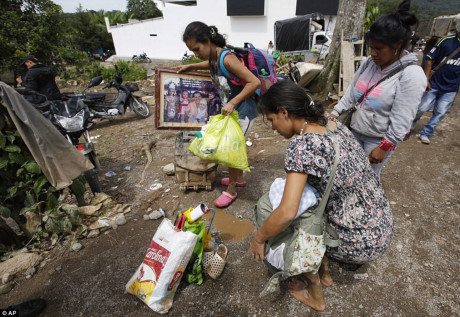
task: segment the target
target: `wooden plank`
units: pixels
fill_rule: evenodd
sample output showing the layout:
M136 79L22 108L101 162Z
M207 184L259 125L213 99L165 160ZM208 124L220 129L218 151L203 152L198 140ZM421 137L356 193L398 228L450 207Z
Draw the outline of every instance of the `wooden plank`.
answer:
M352 42L344 42L346 41L342 42L341 53L341 59L343 70L343 84L342 91L346 91L348 87L352 81L354 76L354 60L355 56L354 51L354 46Z

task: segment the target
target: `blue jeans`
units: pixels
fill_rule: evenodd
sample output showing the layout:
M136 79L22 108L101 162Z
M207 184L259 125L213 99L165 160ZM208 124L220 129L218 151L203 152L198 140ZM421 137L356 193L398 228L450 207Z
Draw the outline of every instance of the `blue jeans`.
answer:
M430 91L425 92L423 96L419 105L417 114L413 123L414 127L417 121L421 118L424 113L428 111L434 106L433 110L433 114L431 118L420 133L422 135L429 136L433 135L435 128L445 116L449 110L455 98L457 92L444 92L433 89L428 90Z
M372 151L374 149L379 146L379 144L382 139L382 137L372 137L366 136L357 132L353 130L351 130L351 131L358 142L362 147L364 150L366 155L369 156L369 155ZM384 159L381 163L377 164L371 164L371 166L378 177L380 180L380 173L383 166L393 153L395 151L388 151L387 150L386 155Z

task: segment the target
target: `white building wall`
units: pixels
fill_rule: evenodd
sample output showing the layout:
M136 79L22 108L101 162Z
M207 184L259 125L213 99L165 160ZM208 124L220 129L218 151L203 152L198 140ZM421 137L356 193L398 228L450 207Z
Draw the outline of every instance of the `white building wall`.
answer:
M265 9L265 16L227 16L227 0L197 0L197 6L183 6L166 3L163 7L162 2L158 2L158 7L163 11L163 17L115 26L111 26L107 29L112 35L117 57L129 57L145 52L150 58L159 59L181 59L186 51L190 54L182 40L182 34L188 24L194 21L201 21L209 25L215 25L221 34L226 34L228 43L235 46L243 46L244 42L249 42L260 48L265 48L270 40L274 41L274 21L295 17L296 0L266 0ZM330 31L334 30L336 16L325 16L326 25ZM151 37L150 34L157 34Z

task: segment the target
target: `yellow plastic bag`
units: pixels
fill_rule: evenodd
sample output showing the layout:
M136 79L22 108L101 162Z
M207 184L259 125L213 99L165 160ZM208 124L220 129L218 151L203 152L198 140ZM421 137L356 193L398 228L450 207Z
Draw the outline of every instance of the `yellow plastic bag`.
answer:
M209 123L204 136L200 138L196 138L189 147L189 150L197 156L205 160L208 160L226 166L249 172L248 162L244 135L238 122L238 113L235 111L228 116L220 114L212 117Z

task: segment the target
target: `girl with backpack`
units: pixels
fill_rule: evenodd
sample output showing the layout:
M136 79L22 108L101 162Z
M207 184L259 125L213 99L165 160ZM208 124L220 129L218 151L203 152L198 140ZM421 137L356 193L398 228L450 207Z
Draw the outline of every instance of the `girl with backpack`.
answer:
M243 134L247 136L258 114L255 99L252 97L260 85L259 79L250 72L240 61L237 57L230 53L225 48L227 43L223 35L218 33L218 29L214 26L209 26L201 22L192 22L186 28L183 35L183 40L188 48L199 58L205 61L199 63L177 66L177 73L194 70L210 70L211 76L218 89L223 106L222 111L223 115L229 115L233 110L238 110L239 121ZM233 168L229 168L229 178L223 178L220 183L228 188L213 202L216 206L221 208L229 206L237 197L236 187L246 187L246 182L243 177L243 171ZM244 86L238 86L232 83L230 79L225 76L218 61L222 53L226 54L223 61L224 67L232 74L245 83Z
M314 100L301 88L290 81L282 81L275 84L262 96L257 109L271 122L273 130L277 130L284 138L291 139L286 151L284 168L287 174L280 204L275 209L272 203L266 201L266 194L260 198L256 211L256 224L259 228L254 235L250 245L249 253L256 260L266 260L286 276L294 276L291 280L289 287L290 294L303 303L319 311L325 310L325 303L322 286L330 287L333 283L327 264L328 258L346 264L362 265L379 257L387 250L393 235L393 222L391 209L381 184L377 178L363 149L350 131L335 119L325 119L323 106ZM309 220L299 228L294 227L306 184L310 185L325 198L319 203L320 207L325 206L323 212L333 230L327 232L340 238L334 246L328 241L330 235L325 235L325 226L320 230L313 228L318 222ZM275 256L278 248L271 249L272 241L280 241L281 237L293 234L297 231L295 252L286 251L294 244L286 241L281 254L293 256L289 258ZM262 209L270 208L269 215L261 226L257 225ZM300 274L308 283L307 285L299 278ZM276 261L269 262L271 257L276 257ZM281 260L285 264L277 267Z

